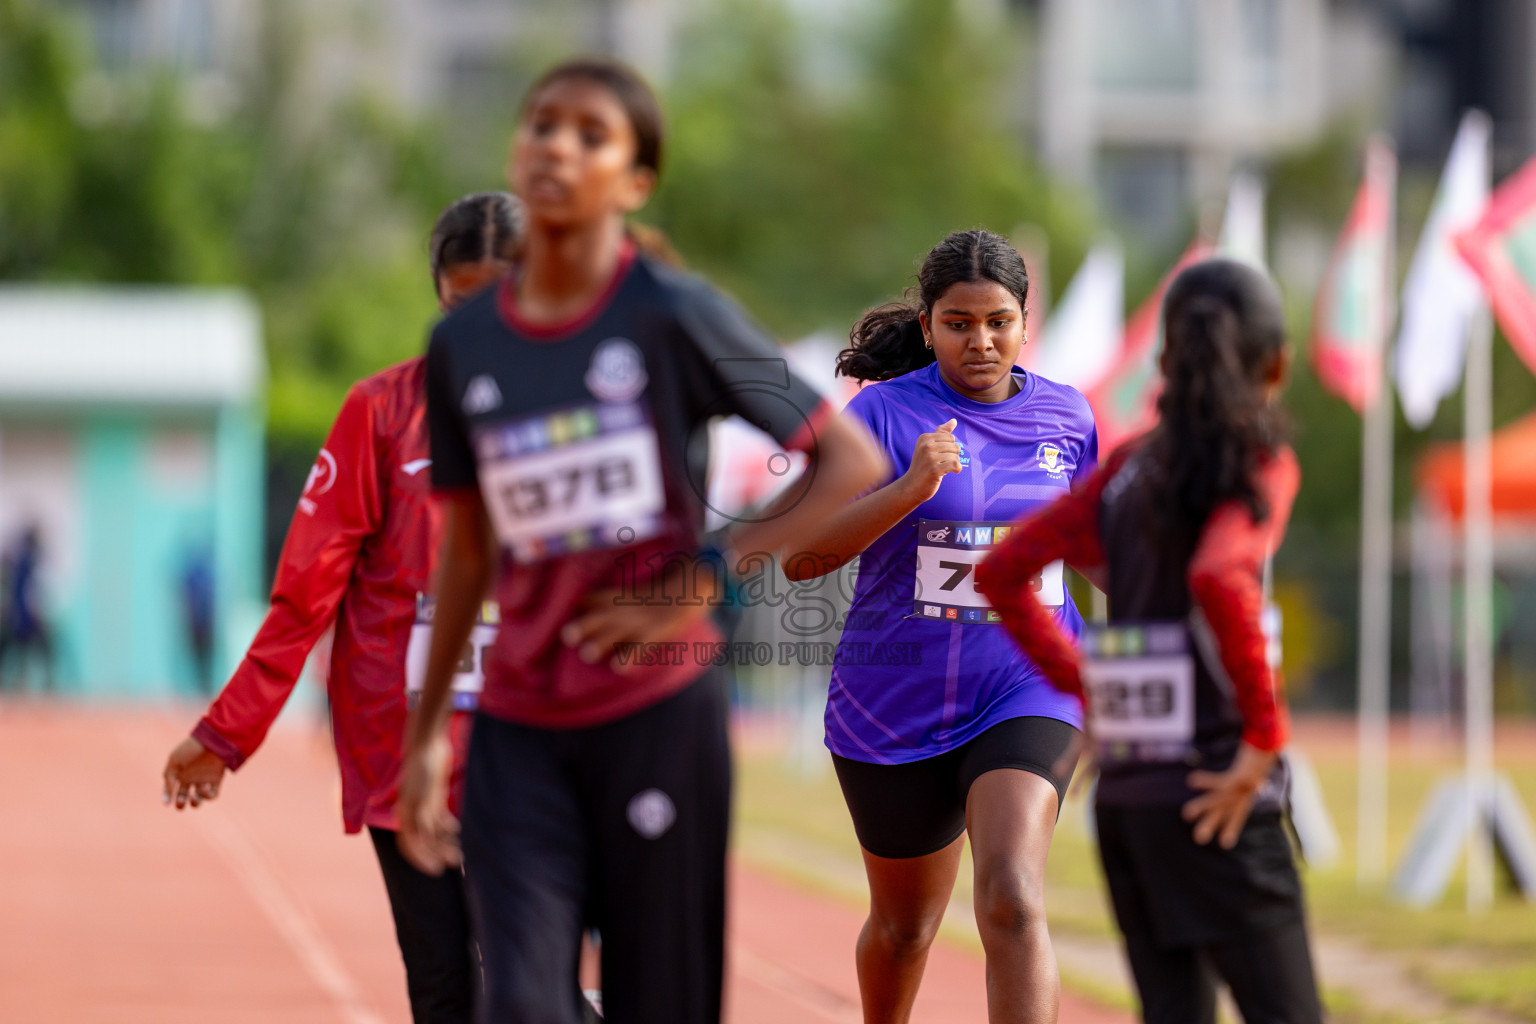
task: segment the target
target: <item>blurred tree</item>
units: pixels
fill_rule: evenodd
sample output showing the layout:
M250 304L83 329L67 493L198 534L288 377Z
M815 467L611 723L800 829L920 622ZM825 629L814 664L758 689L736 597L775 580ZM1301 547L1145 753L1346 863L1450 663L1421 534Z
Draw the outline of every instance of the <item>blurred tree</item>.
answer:
M485 187L500 178L501 139L486 147L478 172L448 159L439 124L411 124L356 97L321 105L303 91L306 39L295 0L266 4L256 61L233 112L212 125L187 116L183 85L165 71L103 76L58 8L22 0L0 0L0 278L240 285L253 289L265 312L271 369L270 432L276 457L307 461L352 380L419 349L434 306L424 267L425 237L435 211L462 188ZM869 16L835 46L837 87L829 89L804 59L805 23L779 1L722 0L689 30L667 105L673 129L662 191L646 215L669 231L687 258L731 288L770 325L787 334L845 327L861 310L907 286L922 254L951 229L982 225L1005 234L1027 220L1050 233L1055 281L1065 282L1080 258L1091 221L1087 205L1072 191L1051 184L1024 152L1008 112L1008 61L1021 51L1015 25L969 13L955 0L902 0Z
M670 89L671 148L661 190L646 215L667 230L688 259L726 285L773 328L788 335L824 328L841 333L863 308L890 297L909 284L923 255L949 231L980 225L1006 235L1024 221L1043 226L1052 241L1053 280L1064 282L1081 258L1092 222L1087 204L1073 190L1051 183L1023 149L1009 112L1007 61L1019 51L1016 26L949 0L905 0L866 10L856 38L817 41L836 56L834 67L817 69L807 55L810 29L781 3L723 0L690 28L680 49L689 55Z
M455 192L435 169L430 136L354 99L317 113L308 106L292 71L302 40L281 33L288 3L267 4L256 77L242 92L244 103L225 119L208 126L187 115L183 85L162 69L105 78L92 66L77 28L52 9L26 0L0 0L0 279L238 285L253 289L265 311L270 368L271 436L278 454L290 450L306 465L350 382L419 350L435 304L425 268L426 234L436 210Z

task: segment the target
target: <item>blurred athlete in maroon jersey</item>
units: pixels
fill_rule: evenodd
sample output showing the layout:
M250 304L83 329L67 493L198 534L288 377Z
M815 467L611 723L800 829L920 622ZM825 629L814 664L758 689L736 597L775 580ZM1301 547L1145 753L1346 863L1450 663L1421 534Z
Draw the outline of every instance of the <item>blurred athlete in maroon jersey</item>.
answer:
M409 725L398 807L401 848L426 870L459 862L459 830L441 808L444 726L456 661L492 582L504 616L488 665L465 770L462 854L485 981L483 1023L576 1024L582 1012L576 965L584 926L601 931L603 1004L610 1019L628 1024L717 1024L720 1017L730 781L726 688L710 654L723 639L707 618L724 563L742 568L736 553L772 552L884 475L884 460L862 426L836 415L815 390L789 372L781 350L738 307L702 280L667 266L636 245L625 221L647 201L661 166L663 132L656 98L634 71L606 59L560 64L537 81L522 104L510 172L529 213L528 243L517 275L455 310L435 328L426 360L433 482L446 509L434 628L423 695ZM733 412L811 460L776 516L734 525L712 546L703 539L708 422Z
M417 357L369 377L352 387L305 486L285 542L267 617L238 669L193 732L172 751L164 771L163 799L179 809L218 797L224 771L237 769L257 749L288 698L313 645L334 621L335 629L328 683L346 832L368 827L383 871L406 969L413 1016L417 1024L469 1022L479 986L459 872L430 877L411 866L397 851L394 808L409 689L417 690L426 643L432 606L426 597L440 533L440 513L432 501L423 357ZM520 202L505 192L486 192L463 197L443 211L431 237L431 267L441 308L449 310L510 271L521 244L524 218ZM455 679L455 707L471 708L477 693L478 647ZM468 715L454 715L455 745L461 754Z
M1209 260L1184 269L1166 293L1159 426L1115 451L1085 486L1026 521L982 564L976 579L1024 650L1058 688L1083 696L1100 772L1095 809L1102 865L1148 1024L1215 1024L1217 975L1226 982L1247 1024L1314 1024L1321 1019L1299 880L1282 818L1287 773L1280 755L1289 724L1264 618L1269 562L1282 540L1301 476L1275 401L1286 363L1280 296L1264 274L1234 260ZM1109 625L1084 632L1079 653L1024 583L1048 563L1061 558L1107 572Z

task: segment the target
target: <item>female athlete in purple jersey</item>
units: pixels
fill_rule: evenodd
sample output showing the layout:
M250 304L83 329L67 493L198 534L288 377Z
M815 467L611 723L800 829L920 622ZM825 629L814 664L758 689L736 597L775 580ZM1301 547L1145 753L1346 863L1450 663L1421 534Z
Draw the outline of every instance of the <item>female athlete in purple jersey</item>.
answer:
M1060 985L1043 911L1043 871L1058 811L1075 760L1080 712L1021 655L973 584L974 568L1020 517L1059 498L1097 466L1097 441L1091 410L1080 393L1013 366L1025 339L1023 306L1029 283L1022 258L1003 238L975 229L951 235L929 253L920 272L917 300L874 309L855 325L838 371L871 382L847 406L883 446L894 468L882 486L827 519L784 568L792 580L818 576L860 555L857 584L831 679L826 722L827 740L863 851L872 905L856 951L865 1021L904 1022L909 1016L931 945L958 874L963 834L970 833L975 865L975 911L986 953L991 1022L1055 1021ZM1082 626L1056 564L1031 582L1071 634Z

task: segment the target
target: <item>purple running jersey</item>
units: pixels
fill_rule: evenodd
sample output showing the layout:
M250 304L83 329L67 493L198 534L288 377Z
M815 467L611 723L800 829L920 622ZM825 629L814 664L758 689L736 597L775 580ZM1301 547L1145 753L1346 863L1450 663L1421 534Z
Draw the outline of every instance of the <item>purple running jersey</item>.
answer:
M892 464L891 483L908 469L917 438L954 417L963 471L945 476L936 494L871 544L860 558L854 592L832 671L825 721L827 746L839 756L867 762L904 763L934 756L963 744L999 722L1023 716L1048 716L1082 727L1077 698L1057 692L1011 640L973 584L974 567L1018 518L1054 501L1095 470L1099 454L1091 406L1077 390L1014 368L1021 391L1004 402L989 405L964 397L944 382L936 364L889 381L866 385L849 403L844 413L859 418L883 446ZM1063 586L1060 564L1029 582L1044 603L1057 606L1058 622L1075 637L1083 621Z

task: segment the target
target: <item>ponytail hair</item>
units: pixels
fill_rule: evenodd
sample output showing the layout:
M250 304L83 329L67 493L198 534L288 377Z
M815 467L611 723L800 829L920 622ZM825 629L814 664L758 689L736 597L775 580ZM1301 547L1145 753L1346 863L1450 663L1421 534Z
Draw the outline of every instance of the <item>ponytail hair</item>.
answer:
M626 226L626 230L636 249L642 254L657 262L675 269L684 269L686 264L683 258L673 245L669 237L662 229L646 223L631 221Z
M1241 500L1259 522L1270 513L1257 485L1259 470L1286 436L1284 413L1269 399L1268 388L1284 348L1284 320L1279 294L1271 280L1259 270L1233 260L1213 259L1186 268L1170 286L1164 304L1163 390L1157 402L1160 419L1148 442L1155 528L1164 538L1186 540L1197 537L1214 509L1227 501Z
M935 362L935 356L924 340L918 315L929 312L952 285L988 280L1001 286L1015 296L1023 314L1030 280L1022 257L1005 239L988 231L976 229L952 233L928 253L919 272L917 290L909 289L902 301L884 304L865 313L850 331L850 345L839 354L836 366L839 375L863 381L884 381L927 366Z
M454 266L479 263L493 258L515 263L519 259L526 234L526 212L521 200L506 191L488 191L467 195L453 202L440 213L432 232L429 245L431 271L435 287L445 271Z

